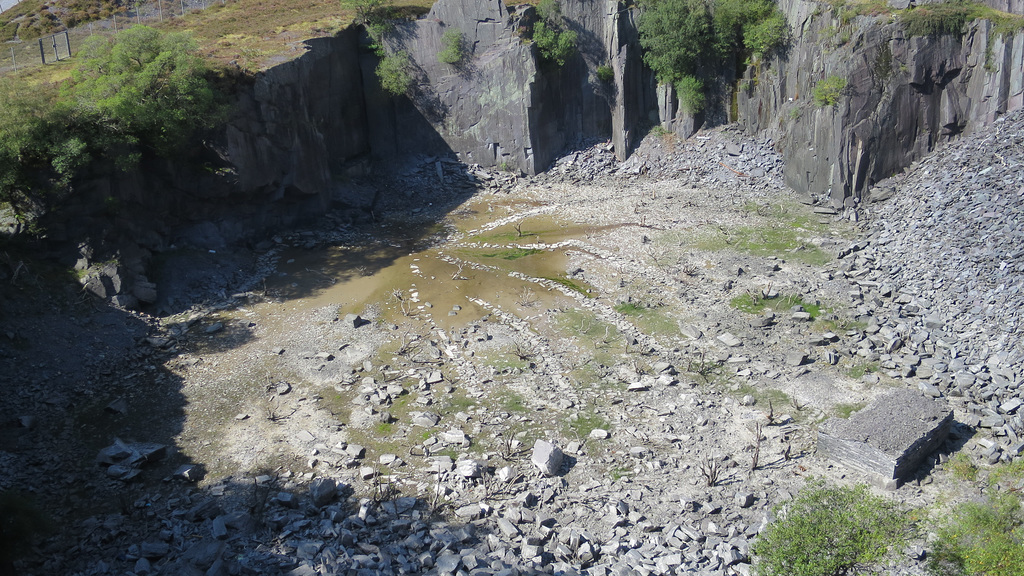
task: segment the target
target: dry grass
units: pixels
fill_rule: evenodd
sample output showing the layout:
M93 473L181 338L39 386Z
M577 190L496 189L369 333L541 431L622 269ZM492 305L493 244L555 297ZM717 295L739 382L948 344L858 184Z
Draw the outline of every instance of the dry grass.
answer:
M300 2L285 0L227 0L223 3L213 2L209 8L188 13L182 18L165 18L163 22L149 21L144 24L160 29L191 32L200 45L202 52L216 64L236 63L247 71L257 71L294 58L303 54L302 41L312 38L331 36L348 26L353 20L354 10L345 7L340 0L307 0ZM395 0L396 16L403 18L414 18L426 13L432 4L432 0ZM28 11L32 0L28 0L17 8ZM3 16L13 15L13 11L8 11Z
M334 35L351 23L354 16L354 10L346 9L339 0L307 0L303 2L292 2L285 0L239 0L192 13L164 24L168 29L189 30L199 43L204 53L216 62L227 63L234 61L247 70L258 70L295 58L303 53L302 42L307 39ZM395 6L400 17L413 17L426 13L432 4L431 0L396 0Z

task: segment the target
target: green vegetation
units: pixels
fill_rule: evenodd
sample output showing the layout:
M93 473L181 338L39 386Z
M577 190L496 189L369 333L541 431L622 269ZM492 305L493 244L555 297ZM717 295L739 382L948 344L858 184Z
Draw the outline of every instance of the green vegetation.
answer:
M708 44L712 37L712 23L708 5L702 0L659 0L650 4L641 12L638 22L641 44L644 50L643 59L655 73L659 81L666 84L675 84L682 76L696 74L698 64L708 51Z
M574 417L565 422L562 432L566 437L574 437L581 440L587 439L592 431L596 429L610 430L611 426L609 422L604 418L592 411L592 409L574 415Z
M867 405L864 403L840 403L833 406L837 417L847 419L854 413L864 408Z
M514 247L503 249L497 252L484 253L480 255L485 258L497 258L512 261L543 252L541 249L531 249Z
M761 410L766 411L771 407L776 415L780 415L787 410L783 407L790 406L794 403L790 396L783 391L773 388L758 387L744 383L731 389L731 395L741 398L747 395L753 396Z
M0 85L0 202L9 202L17 211L32 203L53 203L71 191L71 181L89 166L94 169L131 168L146 155L183 159L193 153L196 135L220 123L224 113L204 59L198 55L196 42L183 33L165 33L143 26L135 26L111 38L95 35L81 50L71 78L59 91L51 85L34 85L24 79L11 79ZM94 165L98 159L107 164Z
M955 507L951 515L938 529L929 564L930 572L942 576L1024 576L1024 514L1019 493L996 492L991 494L983 502L968 502Z
M886 556L890 549L899 549L906 540L907 521L897 507L885 499L871 495L866 486L846 487L828 487L820 480L811 483L798 493L792 501L775 509L779 520L769 525L751 549L758 572L763 576L837 576L848 573L854 566L875 564Z
M456 29L449 29L442 35L441 42L444 48L437 54L439 62L455 65L461 63L465 55L464 40L462 32Z
M775 256L803 262L812 265L822 265L830 261L832 257L813 244L808 244L804 239L807 233L815 231L818 227L805 217L786 213L782 216L781 221L709 232L695 242L696 248L703 250L721 250L729 248L757 256Z
M611 66L607 65L602 65L597 67L596 71L596 75L599 81L606 83L611 83L614 79L614 71Z
M59 3L26 0L3 13L4 21L0 22L0 43L19 38L23 41L29 40L93 21L108 18L114 14L124 13L130 4L125 0L64 0Z
M955 505L950 512L942 514L934 526L935 536L929 556L929 571L939 576L1024 576L1024 511L1021 491L1024 487L1024 461L1018 460L991 468L987 476L980 476L978 468L966 453L960 452L947 462L946 468L961 481L974 482L986 497Z
M506 411L511 413L518 414L529 412L530 408L528 407L524 398L516 392L509 390L504 390L499 399L499 406Z
M584 296L588 298L594 298L593 288L586 284L564 276L545 276L543 278L557 283Z
M847 85L847 79L838 76L832 75L824 79L817 82L813 91L813 97L814 101L819 107L830 106L834 106L838 103L840 95Z
M407 94L413 82L409 57L405 51L399 51L382 57L377 67L376 72L384 92L396 96Z
M946 462L946 468L957 478L963 481L967 481L972 482L977 480L979 469L973 462L970 456L965 452L959 452Z
M682 77L676 81L675 86L680 107L687 113L692 115L698 113L703 110L705 104L704 85L702 81L695 77L687 75Z
M165 34L145 26L135 26L111 38L93 35L79 52L77 67L73 75L75 81L68 94L77 105L79 113L97 115L97 122L116 134L131 134L127 142L154 149L161 156L177 155L193 144L192 137L197 127L209 128L218 120L216 96L206 76L208 70L195 42L190 36L180 33Z
M1024 29L1024 17L998 11L983 4L961 0L954 0L941 3L918 6L900 12L899 20L909 36L935 36L947 34L962 34L967 24L979 19L990 19L995 26L995 34L1000 35L1017 32Z
M374 48L379 52L383 37L392 30L392 19L396 17L393 0L342 0L342 5L355 12L354 23L362 25L370 36L377 44Z
M703 93L703 86L697 78L706 70L720 68L709 63L717 61L730 65L746 61L748 56L769 54L787 43L790 33L784 16L772 0L656 0L643 4L638 24L644 60L655 73L660 83L675 85L685 110L700 110L703 106L696 106L695 92Z
M532 38L538 49L543 60L561 67L576 53L577 32L568 29L565 21L561 13L560 6L556 0L541 0L537 7L541 21L535 24L533 31Z
M864 362L853 365L847 372L850 377L856 379L860 379L866 374L878 372L879 368L879 364L876 362Z
M794 307L798 306L811 315L812 320L818 318L821 312L821 305L803 301L798 295L786 295L773 298L763 298L750 293L746 293L730 299L730 306L740 311L757 314L765 310L771 310L775 312L787 312Z
M466 55L465 41L462 32L457 29L450 29L445 31L442 36L441 41L443 48L437 55L439 61L446 64L455 65L461 64Z

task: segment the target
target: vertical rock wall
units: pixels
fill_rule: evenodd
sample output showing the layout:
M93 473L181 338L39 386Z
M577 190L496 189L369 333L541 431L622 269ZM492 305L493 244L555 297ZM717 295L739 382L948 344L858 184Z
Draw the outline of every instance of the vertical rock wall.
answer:
M615 89L596 79L595 69L609 61L608 11L615 12L619 3L608 0L567 0L561 5L568 27L578 33L578 53L561 68L542 61L535 47L521 36L536 19L535 10L527 4L510 10L499 0L439 0L424 19L400 24L387 41L389 51L406 50L414 64L416 83L408 97L367 99L372 125L385 129L380 142L374 141L374 153L380 157L399 156L430 150L458 153L465 162L491 166L506 166L531 174L544 170L564 148L580 140L607 136L611 130ZM455 65L438 62L437 55L444 49L442 37L448 29L460 30L465 41L466 59ZM364 64L364 76L372 67L372 60Z
M1004 113L1021 107L1024 90L1021 76L1024 69L1024 33L1010 37L994 36L990 21L974 21L963 36L906 37L900 25L881 18L859 17L844 26L826 5L800 0L782 0L779 5L787 15L795 37L788 51L750 68L738 86L739 121L751 132L764 132L775 139L786 161L786 183L800 194L828 196L834 206L841 207L864 195L873 184L892 175L933 150L935 146L963 132L982 128ZM848 81L836 106L821 106L813 100L816 83L832 75Z

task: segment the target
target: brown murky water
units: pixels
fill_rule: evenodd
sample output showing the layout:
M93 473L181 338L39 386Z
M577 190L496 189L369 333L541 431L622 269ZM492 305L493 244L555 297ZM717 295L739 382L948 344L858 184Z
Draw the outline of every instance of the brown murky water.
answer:
M314 251L295 249L283 252L275 275L267 280L267 288L296 308L339 306L339 313L363 313L369 306L380 305L386 319L408 314L430 314L438 325L451 328L475 321L488 312L469 299L477 298L506 308L527 303L540 310L557 306L566 295L517 276L564 280L566 276L567 250L577 249L560 244L568 240L583 238L599 230L565 223L546 213L544 206L533 204L497 205L471 200L446 219L452 233L448 239L433 243L412 241L395 228L385 228L376 243L370 245L331 247ZM521 218L510 218L512 212L531 214ZM590 289L576 281L581 288Z

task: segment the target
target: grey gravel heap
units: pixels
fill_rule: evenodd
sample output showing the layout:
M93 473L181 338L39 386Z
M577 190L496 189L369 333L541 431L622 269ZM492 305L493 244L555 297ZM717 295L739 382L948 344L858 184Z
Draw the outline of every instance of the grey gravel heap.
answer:
M993 439L984 456L991 462L1010 459L1024 452L1024 426L1020 409L1024 401L1024 341L1020 337L1024 298L1024 170L1024 117L1019 111L943 148L902 175L882 183L871 193L874 200L892 198L888 202L868 204L870 220L866 242L853 245L840 269L857 284L860 318L867 321L873 342L868 356L878 361L889 376L913 379L924 393L952 398L964 412L961 423L984 430Z

